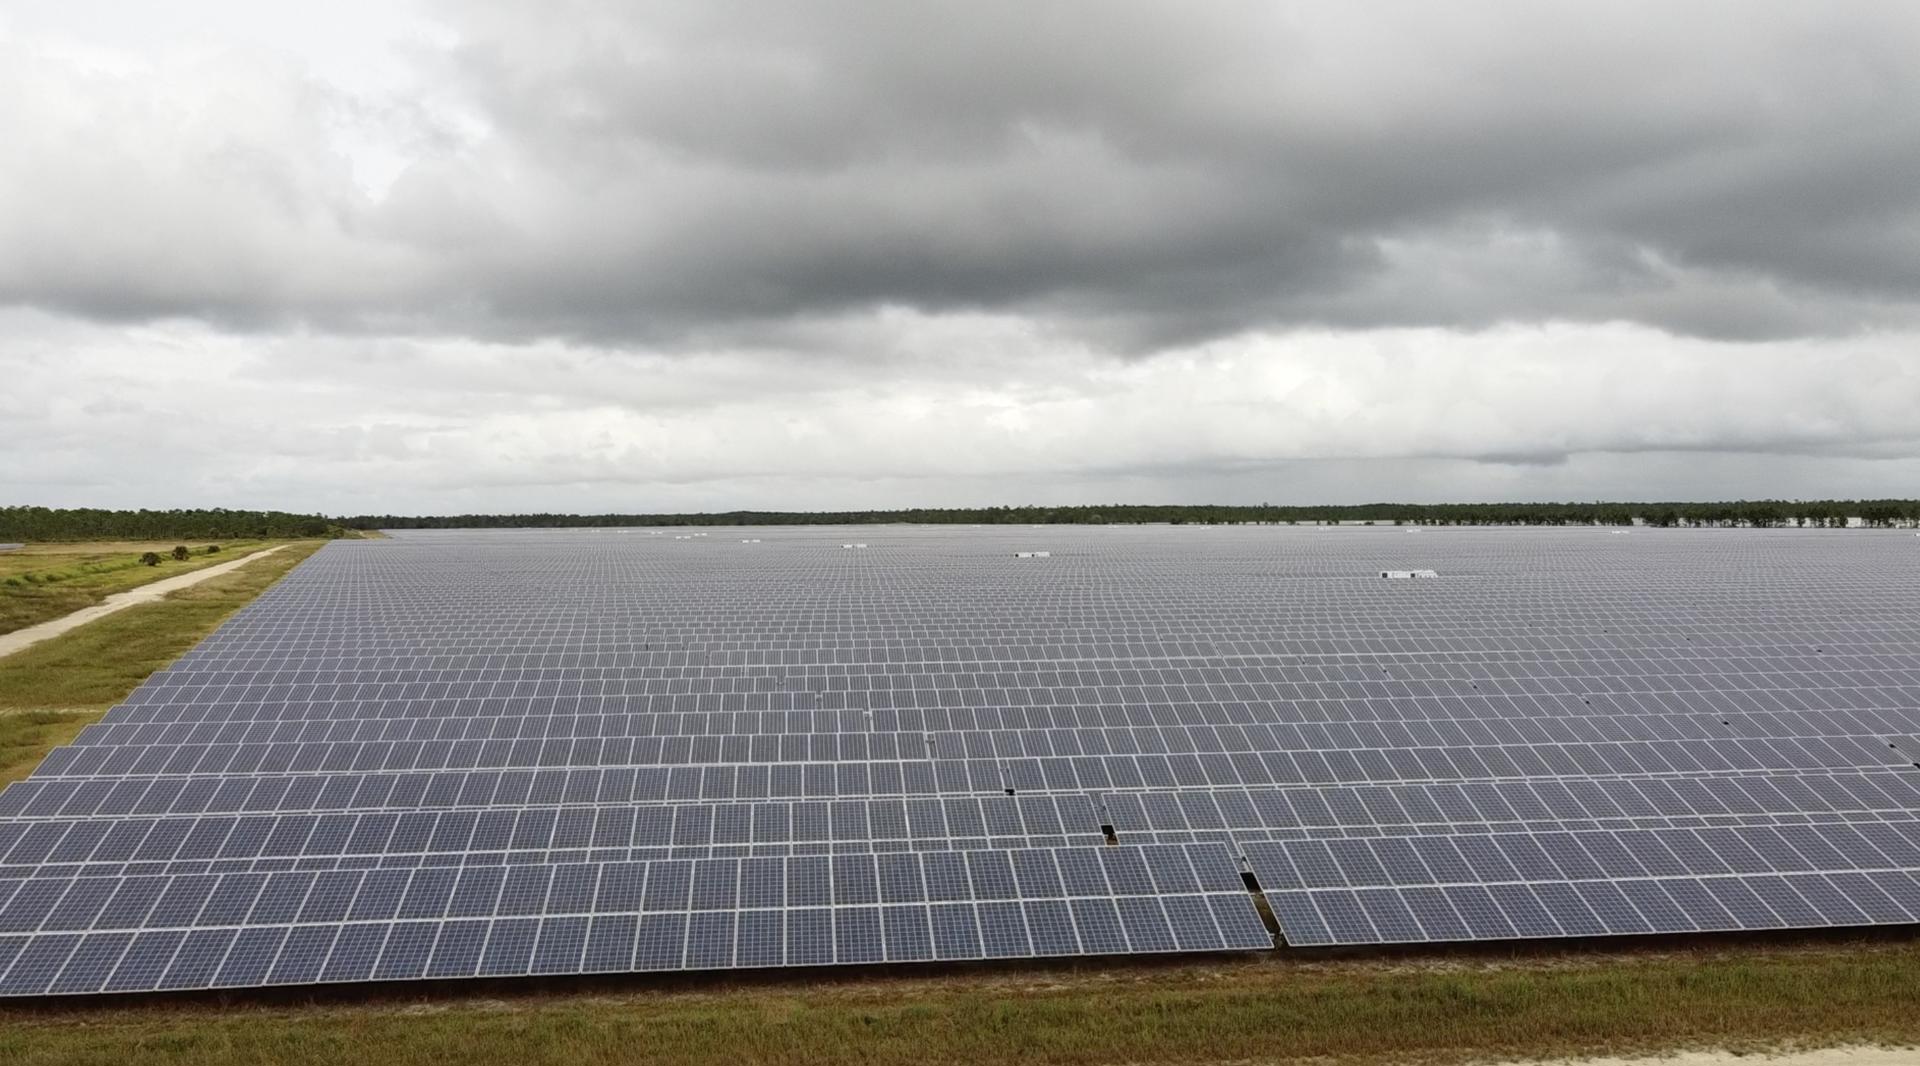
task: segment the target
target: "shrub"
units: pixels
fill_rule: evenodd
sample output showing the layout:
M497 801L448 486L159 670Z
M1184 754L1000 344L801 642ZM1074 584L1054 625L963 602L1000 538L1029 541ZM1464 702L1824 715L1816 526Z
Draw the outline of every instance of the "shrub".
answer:
M205 548L205 553L210 555L217 553L221 550L219 545L210 545Z
M161 561L161 557L155 552L149 551L142 554L139 560L143 565L152 566L158 566Z
M190 556L190 551L185 545L180 545L171 550L171 554L172 558L177 561L186 561Z

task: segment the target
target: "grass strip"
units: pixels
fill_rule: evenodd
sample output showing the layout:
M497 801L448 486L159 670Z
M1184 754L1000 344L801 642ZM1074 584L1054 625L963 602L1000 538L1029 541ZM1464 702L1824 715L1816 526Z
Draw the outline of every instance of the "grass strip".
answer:
M0 659L0 784L24 777L52 747L65 742L151 675L183 654L325 542L304 542L158 600L113 614Z
M1134 1064L1398 1062L1432 1064L1716 1047L1745 1051L1784 1046L1912 1045L1920 1036L1913 991L1920 976L1920 946L1870 943L1782 948L1733 947L1664 954L1580 955L1518 965L1485 959L1443 964L1366 959L1304 964L1283 958L1117 969L1076 968L934 977L831 979L717 988L391 1000L359 1005L284 1006L183 1004L63 1011L0 1010L0 1060L11 1063L296 1064L378 1060L386 1066L671 1063L693 1066L1098 1066Z
M190 558L181 562L170 557L171 546L159 544L67 545L36 545L0 556L0 633L12 632L104 602L107 596L232 560L280 542L239 540L223 543L219 552L208 554L205 545L192 546ZM163 559L158 566L141 565L140 554L151 550Z

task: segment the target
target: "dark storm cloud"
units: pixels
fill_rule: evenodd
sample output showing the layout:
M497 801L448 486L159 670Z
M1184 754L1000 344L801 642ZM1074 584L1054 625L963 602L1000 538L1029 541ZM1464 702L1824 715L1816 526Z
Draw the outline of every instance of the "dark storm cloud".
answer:
M763 341L799 323L889 306L1015 314L1114 349L1152 348L1269 326L1480 326L1503 321L1628 319L1678 333L1752 340L1913 324L1920 276L1920 17L1906 4L1507 4L1025 3L629 4L580 0L558 5L445 5L455 42L418 62L420 93L442 108L378 107L280 69L224 69L183 91L221 121L138 109L139 85L67 84L92 137L75 141L70 100L58 99L11 121L49 154L0 166L0 298L109 319L191 314L246 327L298 318L345 330L569 337L672 347ZM359 190L329 131L341 115L372 110L409 163L379 196ZM13 75L28 101L53 73Z
M581 2L534 20L515 10L474 18L452 68L521 165L592 208L564 216L579 228L512 243L462 285L503 321L598 335L752 321L896 303L927 309L995 309L1072 322L1110 342L1161 344L1269 325L1458 325L1545 318L1632 319L1683 332L1736 338L1842 332L1867 324L1911 322L1920 273L1920 86L1913 69L1920 19L1895 5L1787 9L1742 5L1405 5L1353 14L1266 5L977 4L936 9L880 3L738 9L705 4L650 6L644 19L623 17L624 6Z

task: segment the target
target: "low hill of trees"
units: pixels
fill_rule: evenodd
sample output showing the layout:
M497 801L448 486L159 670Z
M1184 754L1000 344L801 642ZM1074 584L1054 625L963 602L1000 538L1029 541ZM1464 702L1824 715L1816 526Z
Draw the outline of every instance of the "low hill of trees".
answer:
M1411 504L1386 503L1332 506L1121 505L920 509L824 512L742 511L684 514L474 514L439 516L365 515L338 517L224 509L127 511L0 506L0 541L351 536L355 530L398 529L826 525L884 523L996 525L1143 523L1198 524L1360 522L1432 525L1626 525L1638 522L1654 526L1836 527L1856 517L1868 526L1883 527L1920 523L1920 500L1765 501Z

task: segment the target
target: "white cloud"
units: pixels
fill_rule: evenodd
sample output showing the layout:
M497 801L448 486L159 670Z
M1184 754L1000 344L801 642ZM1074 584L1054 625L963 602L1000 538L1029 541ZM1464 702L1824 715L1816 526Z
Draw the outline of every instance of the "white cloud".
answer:
M1909 62L1920 19L1897 5L1837 4L1816 13L1734 6L1484 7L1212 7L971 5L905 19L896 4L847 2L805 15L689 4L447 5L421 11L362 1L308 16L210 0L145 11L88 0L22 0L0 26L0 499L75 504L260 504L335 511L878 506L1021 500L1829 495L1911 493L1920 327L1920 77Z
M1248 334L1125 362L1088 350L1048 351L1015 320L894 313L839 324L846 338L887 345L867 363L817 365L807 352L634 353L548 342L534 345L329 337L238 338L186 322L119 330L18 312L6 320L0 360L15 388L7 417L29 445L0 459L0 497L78 504L104 495L143 502L247 500L336 511L435 511L468 501L494 508L907 506L983 497L989 486L1035 484L1078 498L1090 485L1135 486L1149 498L1188 498L1202 485L1266 499L1287 494L1278 471L1313 461L1372 471L1368 481L1338 489L1342 498L1430 498L1425 479L1438 462L1470 494L1585 495L1579 478L1591 459L1661 471L1631 496L1725 494L1670 465L1673 452L1744 456L1750 475L1765 475L1783 455L1823 463L1906 471L1920 458L1920 372L1913 333L1768 343L1704 342L1628 325L1509 326L1471 333L1432 329ZM1769 491L1824 496L1831 488L1806 480Z

